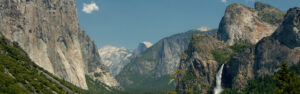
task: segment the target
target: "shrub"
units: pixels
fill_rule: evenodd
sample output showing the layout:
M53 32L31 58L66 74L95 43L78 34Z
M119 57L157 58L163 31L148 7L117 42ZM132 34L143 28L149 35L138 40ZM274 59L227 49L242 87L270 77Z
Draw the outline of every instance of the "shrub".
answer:
M102 73L94 73L94 76L97 77L101 77L102 75Z
M252 46L252 44L246 41L238 41L238 42L231 46L229 47L235 52L239 52L243 50Z
M259 15L261 19L262 20L269 23L273 25L280 24L283 20L284 14L282 13L270 11L261 11L258 13L258 17Z
M220 63L225 63L230 60L233 54L231 50L229 49L224 48L220 49L217 49L212 51L212 55L213 55L215 60Z
M177 94L176 91L168 90L167 94Z

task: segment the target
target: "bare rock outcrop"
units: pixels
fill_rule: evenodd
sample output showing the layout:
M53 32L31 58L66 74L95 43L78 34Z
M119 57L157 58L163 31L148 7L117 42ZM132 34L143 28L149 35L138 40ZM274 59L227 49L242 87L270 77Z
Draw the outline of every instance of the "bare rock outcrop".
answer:
M219 25L219 29L217 33L217 35L218 39L226 42L227 44L232 45L238 41L243 40L245 40L255 44L264 37L269 36L273 33L282 21L284 13L278 9L266 4L260 2L256 2L255 4L255 8L250 8L240 4L235 4L229 5L226 9L225 14L221 21Z
M181 55L183 51L187 49L188 45L193 33L198 32L200 31L190 31L188 32L173 35L162 39L158 42L153 45L149 48L135 57L131 59L130 63L128 63L116 77L116 78L120 83L123 86L128 89L131 89L132 91L137 90L145 90L154 91L154 90L158 92L161 91L167 91L171 85L168 85L169 79L169 75L174 73L174 72L178 67L180 60ZM158 87L153 87L153 86L157 86Z
M97 70L101 70L105 71L105 69L101 62L98 52L98 50L92 39L79 27L75 0L0 0L0 30L3 35L10 40L18 43L28 54L33 61L38 65L58 77L65 80L70 82L84 89L88 89L86 82L85 75L90 72L94 72Z
M197 34L194 34L189 45L188 49L183 53L178 70L176 81L176 89L177 93L184 94L191 91L196 92L203 94L205 94L210 93L215 83L215 76L221 63L217 62L214 58L213 54L210 52L216 49L226 48L226 44L221 41L218 40L209 35L200 33L195 33ZM181 72L179 71L183 72L185 73L179 73Z
M300 8L290 8L284 18L284 21L274 33L273 35L268 37L264 38L260 41L253 47L245 50L237 54L225 65L224 70L223 79L225 87L230 88L237 90L241 90L247 86L247 81L254 78L259 77L266 75L273 75L277 71L280 66L281 62L287 62L290 67L296 64L300 61L300 50L299 39L300 32L298 32L300 28Z

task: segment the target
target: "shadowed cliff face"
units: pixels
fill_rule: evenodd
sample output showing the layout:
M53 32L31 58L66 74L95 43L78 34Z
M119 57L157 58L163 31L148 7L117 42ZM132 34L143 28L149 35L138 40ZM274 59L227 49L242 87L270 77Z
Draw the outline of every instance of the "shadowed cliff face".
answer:
M300 12L299 8L294 8L289 10L287 15L285 15L285 18L283 23L282 24L273 35L274 38L278 40L283 44L287 45L289 48L293 48L298 47L300 46L300 16L299 12Z
M272 34L282 21L284 13L284 12L281 11L269 5L262 3L259 2L255 3L255 9L249 8L243 5L239 4L235 4L229 5L226 9L225 14L221 21L219 25L219 29L217 33L218 40L222 40L226 42L227 44L232 45L238 41L241 40L246 40L254 44L255 44L264 37L269 36Z
M0 30L7 39L18 42L22 48L26 51L32 60L38 65L62 79L64 79L84 89L88 88L86 84L85 78L85 74L99 70L104 70L104 68L100 61L100 59L97 48L91 38L79 27L78 22L76 7L76 2L73 0L0 0Z
M178 70L184 71L186 73L182 74L177 74L177 78L176 87L177 92L181 94L186 93L192 90L193 92L197 92L203 94L209 93L213 89L215 80L215 76L221 63L219 63L215 60L213 55L211 52L216 49L221 49L226 47L225 43L222 42L216 39L209 35L205 34L197 33L198 34L194 34L189 45L189 48L183 53ZM231 49L226 49L229 50Z
M154 91L152 90L158 91L160 90L167 91L167 88L172 87L171 85L168 85L169 79L169 74L172 74L177 68L180 60L181 54L188 46L188 44L192 35L195 31L191 31L191 32L182 33L178 34L162 39L158 42L153 45L149 48L132 59L130 63L126 65L120 73L120 74L116 76L116 77L121 84L123 86L131 89L140 90L138 89Z
M230 62L226 64L224 69L223 80L225 87L232 88L237 90L241 90L247 86L247 80L265 75L273 75L277 70L280 66L281 62L287 62L290 66L296 64L300 59L300 47L299 43L300 36L299 38L300 31L299 33L300 23L300 8L290 8L284 18L284 21L274 33L272 36L264 38L256 44L256 46L245 50L237 54L232 58Z

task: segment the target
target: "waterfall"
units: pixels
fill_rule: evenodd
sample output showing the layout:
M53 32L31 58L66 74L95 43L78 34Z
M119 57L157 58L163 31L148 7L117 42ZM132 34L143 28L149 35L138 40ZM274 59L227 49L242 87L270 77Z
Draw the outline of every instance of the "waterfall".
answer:
M216 87L214 89L214 94L222 94L220 93L224 90L223 89L221 85L222 75L224 64L222 64L221 67L216 75Z

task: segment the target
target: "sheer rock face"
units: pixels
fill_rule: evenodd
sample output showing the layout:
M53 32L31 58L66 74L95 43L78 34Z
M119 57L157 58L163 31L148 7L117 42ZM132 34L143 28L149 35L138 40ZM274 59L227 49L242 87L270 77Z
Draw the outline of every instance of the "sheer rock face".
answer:
M176 84L176 91L181 94L183 94L187 93L187 91L191 89L195 92L201 92L201 94L205 94L210 93L214 86L215 82L215 76L221 64L214 60L214 58L212 54L211 53L213 50L222 48L226 47L226 44L216 39L211 36L206 34L205 34L198 33L194 34L192 38L188 48L183 54L179 64L180 64L178 70L182 70L186 73L177 73Z
M264 75L273 75L277 71L280 66L281 62L287 62L290 66L298 63L300 59L300 51L299 38L300 16L300 8L292 8L286 14L283 22L275 32L273 35L262 39L261 41L257 43L255 47L250 48L243 51L234 56L231 61L227 63L224 67L223 77L222 80L225 87L241 90L247 86L247 80L257 77L260 77Z
M100 59L97 48L91 38L79 27L78 22L76 7L76 2L73 0L0 0L0 30L4 36L10 40L18 42L21 47L25 50L33 61L38 65L57 76L74 84L84 89L88 89L85 78L85 74L89 72L93 72L96 70L103 70L104 66L101 64Z
M255 9L249 8L243 5L238 4L234 4L230 5L226 8L225 14L221 21L219 25L219 29L217 33L218 35L218 39L221 40L225 41L227 44L232 45L237 41L241 40L245 40L250 42L254 44L256 43L263 38L272 34L282 21L282 20L284 13L277 9L269 5L258 2L256 2L255 5Z
M238 41L245 40L257 45L254 47L246 49L235 55L229 62L225 64L222 79L223 86L227 88L242 89L246 87L248 80L257 77L264 75L272 75L277 69L282 61L289 62L290 65L295 64L300 60L300 49L298 45L299 32L299 14L296 13L300 10L289 11L282 25L275 31L275 30L283 21L284 13L272 6L257 2L254 9L249 8L239 4L233 4L227 7L225 14L220 24L219 30L217 32L216 38L225 42L225 44L208 35L196 36L197 34L191 40L189 48L183 53L180 63L179 70L186 72L184 73L177 73L176 91L184 94L191 90L194 92L209 93L213 93L212 90L214 86L215 76L220 65L214 59L210 51L215 49L222 48L226 49ZM198 42L192 42L194 38L198 38Z
M144 41L144 42L139 43L138 47L135 49L134 49L132 54L134 55L132 56L136 56L141 53L148 49L148 48L152 46L152 43Z
M286 45L291 48L299 47L300 45L300 12L299 14L300 10L299 8L294 8L289 10L287 15L285 15L285 19L281 26L278 29L273 36L273 37L281 42L281 43Z
M182 33L178 34L162 39L143 52L132 59L130 63L126 65L120 73L120 74L116 76L116 79L120 82L122 86L126 87L134 84L143 80L144 79L150 79L154 82L144 82L147 83L153 83L161 78L173 73L178 67L181 55L183 51L187 49L188 45L189 42L192 36L192 34L196 31L192 31L190 32ZM142 84L139 83L140 86L147 87ZM164 81L167 83L169 80Z

